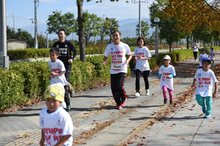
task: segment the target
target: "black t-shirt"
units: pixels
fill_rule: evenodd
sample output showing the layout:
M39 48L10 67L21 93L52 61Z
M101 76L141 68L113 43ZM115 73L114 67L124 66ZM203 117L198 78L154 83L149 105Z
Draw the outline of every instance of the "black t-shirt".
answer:
M75 47L72 42L65 40L65 42L61 43L62 42L58 41L53 44L53 47L55 47L59 48L60 54L58 58L59 59L64 63L65 67L66 67L72 64L69 64L68 61L70 59L73 59L73 61L77 53L77 51ZM71 57L71 51L74 53L72 58Z

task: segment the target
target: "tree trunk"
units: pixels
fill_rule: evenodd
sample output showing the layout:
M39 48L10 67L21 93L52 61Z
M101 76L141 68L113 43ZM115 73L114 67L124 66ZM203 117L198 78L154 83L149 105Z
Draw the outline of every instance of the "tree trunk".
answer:
M86 44L85 46L88 46L88 41L87 36L85 36L85 40Z
M186 38L187 44L187 49L189 49L189 37Z
M105 37L101 36L101 44L103 44L103 38Z
M80 60L84 62L86 61L85 52L85 48L84 37L83 24L82 26L83 20L83 4L84 0L77 0L78 16L78 23L79 27L78 32L79 36L79 40L80 56Z
M171 48L172 44L173 43L169 44L169 51L171 54Z
M111 43L111 39L112 39L110 34L110 42L108 43Z

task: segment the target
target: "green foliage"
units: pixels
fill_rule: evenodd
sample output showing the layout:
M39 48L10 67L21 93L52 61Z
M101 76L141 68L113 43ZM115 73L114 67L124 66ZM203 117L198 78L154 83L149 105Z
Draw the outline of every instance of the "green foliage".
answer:
M49 57L49 49L19 49L17 50L9 50L7 51L7 55L8 55L10 60L26 59L30 58L43 57Z
M148 32L150 27L149 26L148 22L142 21L141 21L141 37L147 38L146 37L150 34ZM139 36L139 26L140 24L136 25L136 36Z
M75 24L76 24L76 20L74 18L74 14L69 12L68 12L64 14L62 14L62 11L53 11L52 13L54 14L49 15L49 17L47 21L47 23L48 29L46 29L50 32L49 33L55 32L56 34L58 30L62 28L63 29L66 31L66 36L70 35L70 33L75 32L77 32Z
M23 76L16 70L8 70L4 68L0 68L0 111L5 110L18 104L28 101L28 99L26 95L24 93L24 76Z

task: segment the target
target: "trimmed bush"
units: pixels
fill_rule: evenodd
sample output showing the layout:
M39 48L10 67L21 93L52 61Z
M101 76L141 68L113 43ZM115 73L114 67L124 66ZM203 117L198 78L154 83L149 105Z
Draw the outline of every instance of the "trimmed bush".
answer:
M0 106L0 111L5 110L12 107L16 105L18 105L29 100L25 94L24 93L24 84L25 78L19 71L13 70L8 70L4 68L0 68Z

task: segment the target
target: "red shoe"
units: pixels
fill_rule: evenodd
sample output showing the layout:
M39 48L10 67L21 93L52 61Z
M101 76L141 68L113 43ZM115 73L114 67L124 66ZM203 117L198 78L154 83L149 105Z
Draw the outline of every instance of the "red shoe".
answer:
M122 107L117 105L117 107L116 108L120 110Z
M121 105L123 108L126 104L126 103L125 100Z

